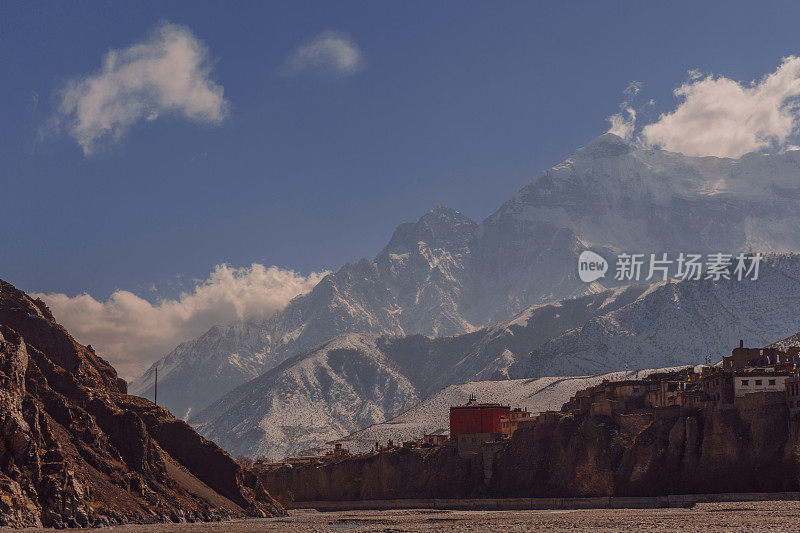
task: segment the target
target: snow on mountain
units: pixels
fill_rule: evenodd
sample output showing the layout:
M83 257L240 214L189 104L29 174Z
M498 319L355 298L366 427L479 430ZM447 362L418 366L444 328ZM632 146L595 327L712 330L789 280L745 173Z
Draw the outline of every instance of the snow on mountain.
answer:
M375 262L364 259L325 277L311 292L297 297L281 312L262 322L241 322L225 327L216 327L197 339L183 344L150 367L145 374L130 384L132 393L152 398L155 367L159 368L159 402L181 417L200 410L222 395L294 355L314 347L338 335L349 332L371 333L377 335L403 335L408 332L435 335L452 335L476 329L458 314L454 302L459 292L466 251L465 244L471 237L476 224L454 210L438 206L415 223L401 225Z
M779 339L783 339L800 329L800 318L797 313L800 296L800 254L769 254L762 261L758 280L734 280L670 281L657 284L631 304L590 320L585 325L566 332L532 351L530 355L520 359L509 368L509 376L516 377L587 374L629 367L648 367L699 362L709 353L716 361L741 339L749 346L765 346Z
M771 344L770 347L778 348L778 349L786 351L792 347L800 347L800 332L799 332L777 342Z
M483 327L506 320L530 307L600 291L617 285L612 275L588 285L577 279L576 264L579 253L588 247L610 258L615 252L648 253L675 252L800 251L800 151L771 155L748 154L739 159L688 156L657 150L641 150L608 133L576 151L562 163L537 175L530 183L479 225L452 209L437 207L414 223L401 224L377 259L348 264L322 280L312 291L295 299L282 311L264 322L237 324L211 332L174 350L131 384L131 391L151 398L153 370L158 365L165 387L159 399L179 416L198 412L216 398L292 356L347 332L392 336L453 336L477 331ZM480 371L502 377L514 358L497 354L496 365ZM653 361L653 367L669 363L668 349L663 361Z
M198 398L217 398L230 391L233 387L257 377L267 368L275 365L274 358L270 357L268 340L259 324L241 322L228 326L216 326L195 340L181 344L158 363L159 376L158 399L160 405L166 405L176 417L186 419L198 405ZM155 365L129 386L131 393L153 399L155 372Z
M189 420L202 435L218 443L234 455L265 456L277 458L309 448L317 447L367 426L391 418L452 383L475 379L479 376L505 377L508 366L554 335L584 323L590 318L628 304L644 292L648 286L637 285L612 290L554 304L537 306L504 323L459 336L433 338L420 335L401 337L382 337L364 334L345 334L288 360L256 379L236 389L194 416Z
M465 335L432 339L416 337L394 338L383 343L384 348L400 368L406 372L418 386L422 397L426 397L453 383L490 379L509 379L509 367L551 338L585 323L593 317L601 316L632 303L649 289L647 285L633 285L601 291L597 293L532 307L506 321Z
M398 443L414 439L439 431L449 432L449 407L464 404L472 394L481 402L494 402L527 409L533 414L545 411L559 410L577 391L600 383L606 379L641 379L652 373L675 370L681 367L623 372L613 372L591 376L550 377L496 381L477 381L451 385L419 403L393 419L371 426L328 444L340 443L354 453L369 451L377 441L383 445L389 440Z
M401 224L395 231L387 246L379 253L375 261L380 277L392 293L400 310L400 319L405 332L441 336L467 332L477 328L465 319L460 308L465 288L470 282L468 273L470 254L470 246L477 224L454 210L439 206L414 223Z
M562 376L559 386L571 390L567 376L592 376L627 368L631 370L702 363L707 355L718 361L743 339L748 346L765 346L800 329L795 309L800 300L800 254L770 254L763 259L758 280L665 282L649 286L629 286L532 308L501 324L459 336L432 338L419 335L404 337L370 337L352 348L352 357L380 361L408 386L403 389L409 398L428 399L447 386L468 381L499 380L493 391L535 391L537 401L549 397L544 388L554 380L545 376ZM294 375L293 365L302 365L305 358L317 358L317 350L291 360L231 394L191 421L205 437L216 440L233 453L293 453L344 436L346 429L358 426L359 404L331 397L324 382L300 387L298 395L289 393L299 387L291 377L285 389L275 387L283 374ZM296 442L282 434L269 433L270 428L303 427L308 408L316 412L337 413L325 419L325 431L311 431L311 437ZM361 383L358 369L330 381ZM376 423L392 418L391 410L371 412ZM405 439L420 428L393 425ZM374 433L364 434L363 442L375 443ZM534 408L519 397L513 403ZM394 407L402 405L404 400L395 397ZM276 409L275 396L285 399ZM346 335L335 342L351 342ZM261 428L246 435L246 428ZM495 393L483 391L488 399Z
M258 378L240 387L213 404L192 420L198 431L235 455L278 457L303 449L312 447L400 413L418 401L415 387L404 375L395 369L388 358L377 348L374 335L347 334L326 343L314 350L287 361Z
M587 288L575 276L576 255L590 247L609 257L622 250L631 253L703 253L748 251L775 252L800 250L800 151L775 155L749 154L739 159L688 156L660 150L640 150L612 134L605 134L578 150L561 164L541 173L479 226L472 247L473 308L478 315L466 314L472 322L500 320L529 306L579 293Z

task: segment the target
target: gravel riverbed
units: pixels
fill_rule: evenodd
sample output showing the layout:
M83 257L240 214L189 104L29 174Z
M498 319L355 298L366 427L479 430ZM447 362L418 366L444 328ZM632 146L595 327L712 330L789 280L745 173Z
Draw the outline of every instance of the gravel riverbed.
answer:
M100 530L124 533L240 533L281 531L298 532L352 531L405 532L454 531L460 532L487 531L519 532L534 531L576 532L602 530L606 532L639 532L712 531L716 532L771 531L779 532L800 531L800 501L766 501L761 502L713 503L696 504L693 508L642 509L598 509L592 510L470 511L412 510L319 512L311 510L292 510L289 517L210 523L132 525L104 528ZM41 529L25 529L26 533L55 530ZM2 532L15 530L0 528Z

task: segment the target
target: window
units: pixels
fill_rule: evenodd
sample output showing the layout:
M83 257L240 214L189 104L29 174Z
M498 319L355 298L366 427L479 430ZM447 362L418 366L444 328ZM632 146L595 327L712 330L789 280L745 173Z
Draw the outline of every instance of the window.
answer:
M761 386L762 384L762 380L755 380L755 386Z
M776 380L774 379L770 379L768 382L768 384L772 386L776 385Z
M741 380L741 385L744 386L749 386L749 380Z

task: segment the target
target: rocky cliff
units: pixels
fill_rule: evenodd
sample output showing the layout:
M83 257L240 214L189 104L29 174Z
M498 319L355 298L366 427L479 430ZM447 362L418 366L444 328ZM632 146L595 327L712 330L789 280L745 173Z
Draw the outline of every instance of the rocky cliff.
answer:
M800 491L800 437L796 430L789 432L787 409L780 398L757 394L728 409L700 411L690 415L618 415L614 417L561 415L548 417L533 426L519 428L495 458L490 480L485 482L483 470L473 461L459 458L453 445L413 450L401 449L363 455L332 462L267 470L259 475L276 498L296 501L411 498L520 497L651 496L673 494L779 491Z
M741 401L737 408L702 411L690 416L662 417L644 424L627 422L626 417L593 417L579 418L568 416L538 426L517 430L502 454L497 458L492 484L493 491L504 496L651 496L668 494L777 491L800 491L800 479L798 475L800 442L795 435L789 438L787 409L782 402L760 403L754 394L751 402Z
M6 282L0 281L0 526L20 526L84 527L131 522L210 520L232 517L277 515L285 512L269 495L252 473L239 467L223 450L196 434L189 426L144 399L127 396L125 382L117 376L113 368L89 347L80 345L58 324L42 301L32 299Z
M259 477L282 502L286 503L294 501L347 500L465 497L471 496L481 484L483 472L472 465L469 460L459 458L454 448L442 446L418 449L402 448L382 451L345 459L291 467L287 466L260 472Z

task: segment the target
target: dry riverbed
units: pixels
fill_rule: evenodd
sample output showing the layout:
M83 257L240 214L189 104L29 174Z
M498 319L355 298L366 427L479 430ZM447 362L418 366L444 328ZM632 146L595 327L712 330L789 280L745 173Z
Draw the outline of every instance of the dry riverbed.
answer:
M387 511L347 511L322 513L310 510L293 510L290 517L200 524L164 524L120 526L101 529L123 533L240 533L283 531L299 532L348 531L422 532L433 531L485 531L522 532L536 530L574 532L598 530L629 533L641 531L654 532L697 531L731 532L748 531L800 531L800 501L767 501L762 502L712 503L698 504L692 508L644 509L631 509L496 511L395 510ZM26 533L55 530L27 529ZM15 531L1 528L2 532Z

